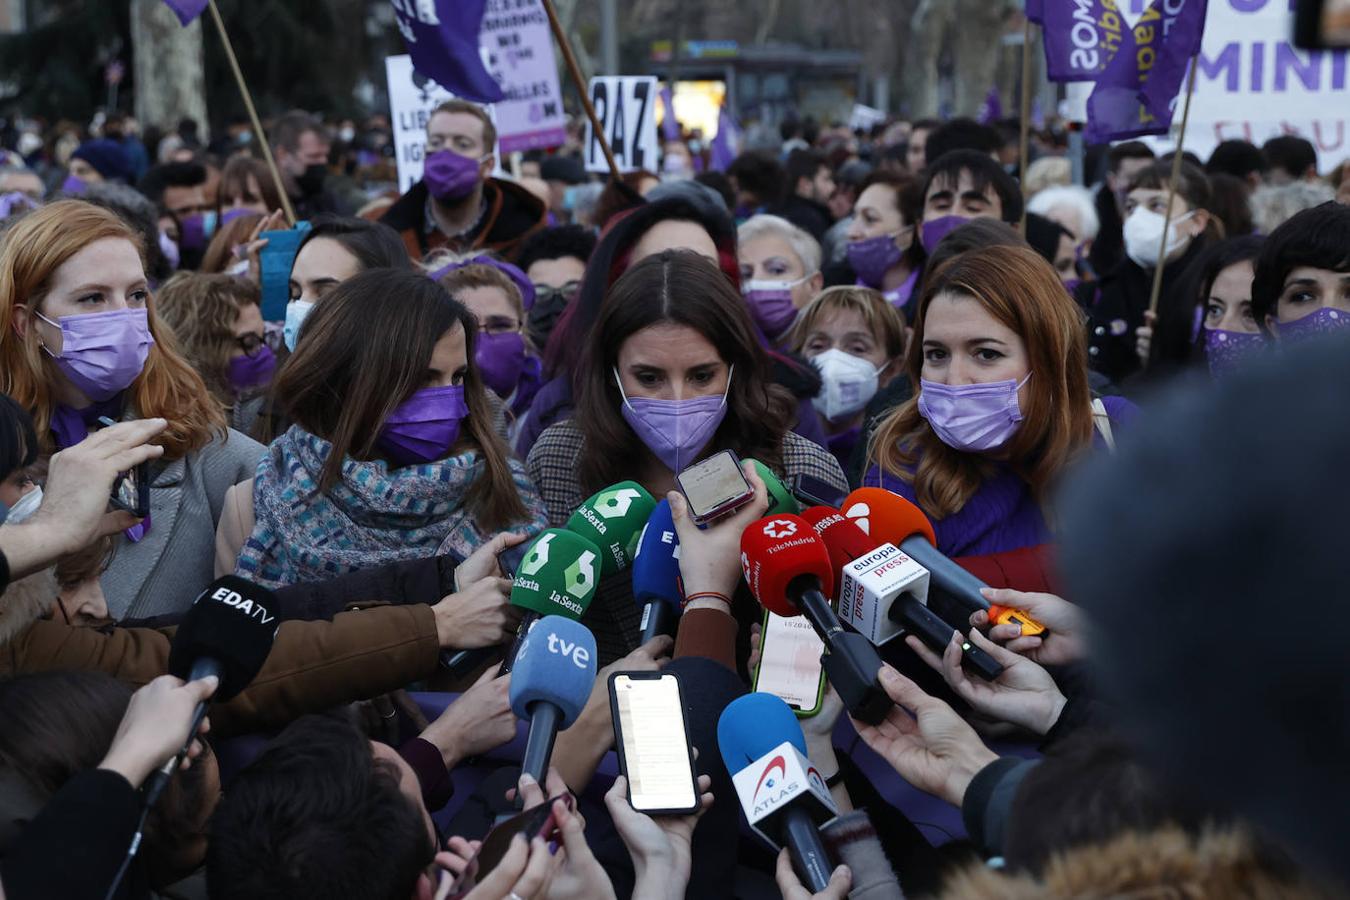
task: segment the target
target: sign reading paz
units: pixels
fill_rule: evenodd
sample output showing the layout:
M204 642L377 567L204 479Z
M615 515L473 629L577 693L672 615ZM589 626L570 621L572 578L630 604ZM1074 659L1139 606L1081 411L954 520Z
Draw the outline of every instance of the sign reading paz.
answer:
M625 173L641 170L656 172L659 166L656 108L659 98L656 78L652 76L606 76L593 78L590 83L590 97L620 171ZM598 139L588 123L586 138L586 171L608 172L609 168Z

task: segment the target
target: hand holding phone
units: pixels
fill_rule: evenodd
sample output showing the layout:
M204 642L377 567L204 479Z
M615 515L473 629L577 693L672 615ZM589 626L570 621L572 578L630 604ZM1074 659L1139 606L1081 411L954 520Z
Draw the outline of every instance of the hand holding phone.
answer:
M621 769L629 784L629 801L635 810L651 815L673 815L693 813L701 808L679 679L672 673L650 672L615 672L610 676L609 685L613 724Z
M119 473L114 481L109 500L113 507L130 513L138 518L144 518L150 514L150 496L149 460L147 460L126 471ZM99 423L107 427L115 425L114 421L105 416L98 419Z
M766 610L761 633L760 654L754 677L754 690L773 694L784 700L799 717L809 717L819 713L825 690L825 678L821 659L824 643L804 616L785 618Z
M691 517L696 524L703 525L735 511L753 498L755 491L742 470L740 461L734 451L724 450L690 466L677 475L675 482L687 501Z
M560 837L554 806L555 802L562 802L570 811L576 803L570 794L564 793L552 799L534 806L496 825L487 835L472 858L451 887L451 897L465 890L474 882L480 883L497 868L512 849L513 840L518 835L524 838L527 844L540 837L545 843L556 843Z

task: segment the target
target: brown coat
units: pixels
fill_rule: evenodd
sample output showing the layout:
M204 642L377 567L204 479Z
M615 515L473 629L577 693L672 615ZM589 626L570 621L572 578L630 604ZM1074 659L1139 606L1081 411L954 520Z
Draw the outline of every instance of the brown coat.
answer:
M430 676L435 670L439 649L434 615L428 605L378 607L340 613L331 621L283 621L268 659L249 687L228 703L210 708L213 735L222 736L280 728L301 715L384 694ZM10 586L0 604L9 614L0 633L0 678L30 672L70 669L103 671L136 688L166 672L169 650L176 628L79 627L48 619L32 620L32 614L49 610L49 573L40 573ZM20 609L26 613L27 624L18 620Z

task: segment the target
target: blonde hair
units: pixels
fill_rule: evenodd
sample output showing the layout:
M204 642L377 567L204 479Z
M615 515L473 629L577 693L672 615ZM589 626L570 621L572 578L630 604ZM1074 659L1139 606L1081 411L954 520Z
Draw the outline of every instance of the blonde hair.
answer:
M788 337L788 346L794 353L801 353L807 340L819 321L828 314L846 311L857 312L885 352L888 359L897 359L904 351L905 323L903 315L876 290L857 286L835 286L820 293L802 310Z
M260 290L253 282L227 275L179 272L161 287L156 298L161 320L173 330L187 359L203 377L212 393L224 408L235 402L228 380L229 362L235 348L235 329L239 314L246 307L260 305Z
M1033 197L1041 191L1054 186L1066 186L1072 183L1071 163L1067 158L1056 156L1045 156L1030 163L1025 174L1025 189L1028 197Z
M43 453L54 452L50 425L55 405L54 383L61 377L53 362L41 349L36 328L27 328L22 336L12 327L19 305L35 313L43 300L56 270L96 240L123 239L135 247L144 265L144 249L136 232L113 213L80 200L60 200L22 216L5 233L0 246L0 320L6 327L0 328L0 388L31 413ZM202 379L179 354L172 331L159 321L153 296L146 303L149 328L154 340L143 369L127 390L129 400L139 416L167 418L168 426L154 442L165 447L165 459L177 459L207 444L214 434L224 435L227 423L218 404L213 401Z
M518 319L523 324L525 320L524 301L519 287L506 273L493 266L480 263L471 263L449 271L439 278L437 282L458 300L458 292L464 289L488 287L500 289L505 293ZM441 257L434 269L458 260Z

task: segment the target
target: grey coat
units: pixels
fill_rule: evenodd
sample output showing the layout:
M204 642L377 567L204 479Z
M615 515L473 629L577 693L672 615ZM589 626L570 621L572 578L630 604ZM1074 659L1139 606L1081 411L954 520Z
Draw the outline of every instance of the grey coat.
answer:
M214 575L215 532L224 504L225 491L232 485L251 478L266 449L262 445L231 428L225 440L215 439L202 449L160 467L152 481L150 494L151 530L136 544L119 535L112 562L100 581L113 619L142 618L186 611L200 591L210 583Z

